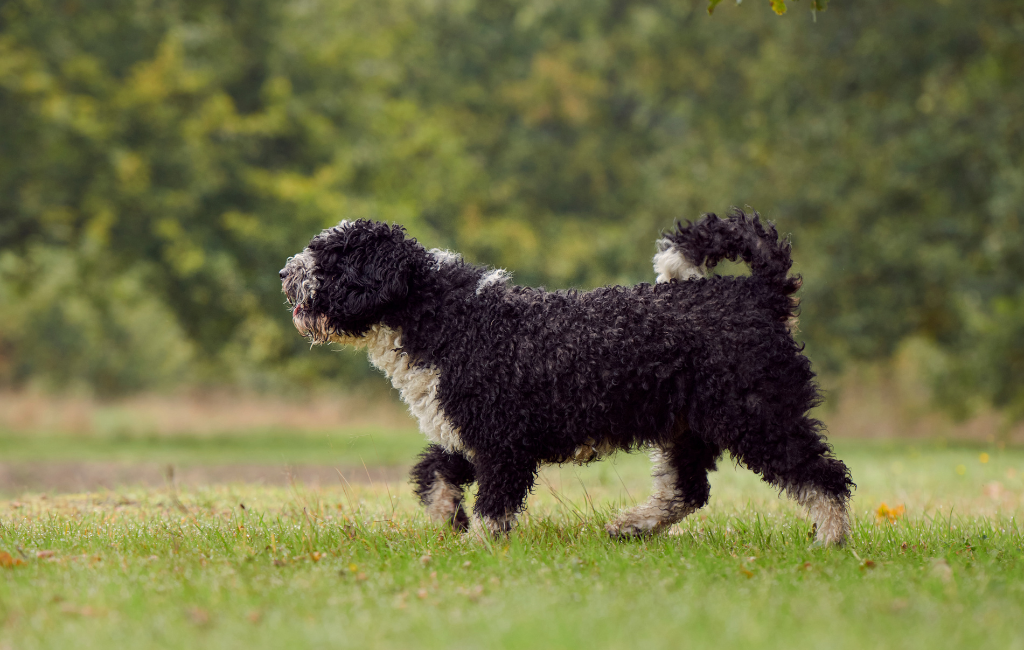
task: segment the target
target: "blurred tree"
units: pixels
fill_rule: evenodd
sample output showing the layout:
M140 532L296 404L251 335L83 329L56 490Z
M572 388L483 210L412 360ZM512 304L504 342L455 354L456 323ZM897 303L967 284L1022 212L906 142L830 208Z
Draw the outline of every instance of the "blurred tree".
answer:
M772 10L779 15L783 15L787 12L787 8L785 0L768 0ZM827 8L828 0L811 0L811 8L812 12L816 12L823 11ZM716 6L720 4L722 0L708 0L707 11L709 15L713 15ZM742 0L737 0L736 4L741 4Z
M22 315L0 332L8 350L7 380L43 379L56 384L77 379L106 392L192 381L237 381L236 371L273 358L307 380L337 373L332 355L320 354L318 362L300 361L303 343L285 335L285 326L267 307L281 303L278 282L271 272L324 222L303 214L267 219L258 185L269 176L293 174L332 154L302 114L289 115L290 83L270 73L271 37L280 26L273 2L159 3L116 1L102 3L6 3L0 12L0 118L11 127L0 145L0 235L3 239L4 304ZM129 316L133 308L110 290L117 286L133 287L140 300L158 306L146 320ZM182 360L172 367L144 362L153 355ZM65 313L81 302L77 318Z
M803 335L818 366L834 372L848 363L913 352L941 403L962 414L987 403L1024 417L1024 245L1020 207L1024 198L1024 84L1024 8L1010 0L974 5L918 0L835 4L821 21L777 20L768 11L719 11L709 20L700 6L668 1L400 0L322 2L109 0L91 3L12 0L0 7L0 305L0 371L7 382L80 382L113 391L191 382L239 382L257 387L312 386L324 380L358 381L368 371L357 357L305 351L281 306L276 270L317 231L343 217L401 221L429 245L456 248L472 259L513 269L519 283L585 287L651 279L649 262L657 230L706 210L750 204L794 234L798 264L806 280Z

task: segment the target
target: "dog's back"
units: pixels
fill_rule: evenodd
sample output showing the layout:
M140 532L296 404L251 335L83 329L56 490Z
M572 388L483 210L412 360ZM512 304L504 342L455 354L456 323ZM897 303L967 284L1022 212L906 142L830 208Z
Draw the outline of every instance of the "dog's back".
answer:
M665 440L672 435L676 419L706 393L721 393L725 385L738 389L764 382L783 368L798 384L807 384L813 375L786 327L789 301L757 276L700 279L627 287L606 287L587 292L552 292L508 285L494 286L464 298L471 307L444 321L445 355L430 359L440 372L439 397L445 412L454 421L487 419L485 430L504 430L506 435L532 437L535 451L549 461L569 457L588 440L600 442L603 449L628 449ZM485 415L477 411L482 400L496 405ZM812 401L817 396L811 392L803 398ZM413 334L405 337L414 346Z

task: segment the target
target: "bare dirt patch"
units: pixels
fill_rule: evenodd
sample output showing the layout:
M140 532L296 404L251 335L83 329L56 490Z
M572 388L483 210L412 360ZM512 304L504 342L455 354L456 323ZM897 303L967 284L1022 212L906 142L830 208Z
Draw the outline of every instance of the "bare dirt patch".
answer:
M26 492L74 493L116 489L122 487L162 487L172 483L184 487L196 487L215 484L240 483L272 486L278 485L300 484L310 486L333 486L349 484L393 484L406 481L406 467L341 467L322 465L277 465L249 464L172 466L165 463L147 462L61 461L30 461L26 462L0 462L0 494L18 494Z

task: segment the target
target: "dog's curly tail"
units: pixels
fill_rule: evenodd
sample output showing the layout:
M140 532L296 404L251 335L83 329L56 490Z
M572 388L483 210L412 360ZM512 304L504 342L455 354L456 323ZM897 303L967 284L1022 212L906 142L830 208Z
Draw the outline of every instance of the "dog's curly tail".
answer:
M703 215L696 223L677 223L674 231L666 232L658 244L659 251L654 260L655 269L658 274L657 282L666 282L672 279L687 280L700 277L724 259L735 261L740 258L750 266L753 277L760 278L786 296L790 296L800 288L802 281L800 275L788 276L792 264L791 245L787 238L780 238L773 223L761 221L760 216L756 211L749 215L737 208L733 208L724 220L711 213ZM790 297L787 316L793 329L796 324L797 300Z
M724 259L735 261L740 258L751 267L752 275L770 281L786 295L794 293L800 286L800 276L787 276L792 264L790 242L786 238L780 239L774 225L769 222L762 222L757 212L748 215L735 207L724 220L711 213L703 215L696 223L677 223L674 231L667 232L658 243L659 253L655 257L655 269L659 274L659 281L692 279L712 268ZM669 262L670 256L675 263Z

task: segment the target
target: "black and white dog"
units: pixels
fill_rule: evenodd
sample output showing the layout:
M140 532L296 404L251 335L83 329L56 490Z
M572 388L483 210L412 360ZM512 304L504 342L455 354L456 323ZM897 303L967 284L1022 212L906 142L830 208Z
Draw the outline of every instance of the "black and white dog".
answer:
M372 363L390 377L430 442L411 474L415 489L431 517L463 530L471 524L462 506L463 490L474 481L479 485L474 508L476 525L494 536L510 530L543 463L589 462L614 451L650 447L655 465L653 494L645 503L620 514L606 529L613 536L643 535L663 530L709 502L708 475L724 451L808 508L821 544L842 544L850 532L847 507L852 483L847 467L833 455L822 434L823 425L806 414L820 399L810 364L791 334L800 277L790 277L790 245L757 216L737 211L724 221L711 214L665 235L654 258L657 284L555 292L512 285L506 272L467 263L455 252L427 250L400 227L371 221L346 221L319 234L279 272L296 328L315 343L335 342L366 347ZM720 260L740 258L752 268L750 277L704 276Z

